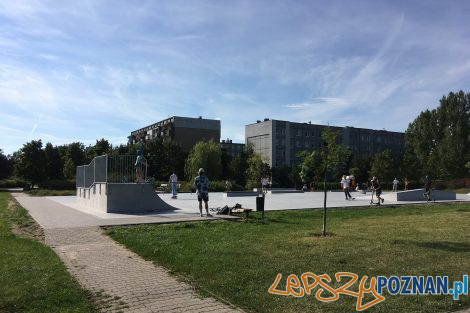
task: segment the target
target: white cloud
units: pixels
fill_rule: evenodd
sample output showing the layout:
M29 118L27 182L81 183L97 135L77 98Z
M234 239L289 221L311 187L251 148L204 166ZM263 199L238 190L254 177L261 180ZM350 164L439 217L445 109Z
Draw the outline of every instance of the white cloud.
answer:
M467 17L470 6L466 1L459 0L451 7L438 1L398 2L363 1L359 2L340 1L331 3L313 2L262 2L243 0L231 3L212 1L149 1L136 4L123 1L94 1L62 2L42 0L20 1L0 1L0 101L2 124L2 145L8 144L11 153L32 136L48 138L55 143L67 140L93 142L97 138L120 138L125 141L130 131L173 115L221 118L223 137L244 141L244 126L264 117L285 120L344 124L402 130L425 108L437 106L439 98L451 91L469 87L470 70Z

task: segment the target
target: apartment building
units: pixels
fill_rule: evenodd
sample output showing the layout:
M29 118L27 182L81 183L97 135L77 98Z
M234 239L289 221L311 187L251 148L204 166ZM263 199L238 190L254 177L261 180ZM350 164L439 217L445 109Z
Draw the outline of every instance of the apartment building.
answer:
M251 144L255 152L261 154L265 161L272 167L276 167L298 163L300 161L296 155L299 152L305 150L311 151L322 148L323 142L321 135L324 129L328 127L340 133L339 141L351 149L352 153L356 155L371 155L389 149L396 155L401 155L404 150L404 133L351 127L340 127L320 125L308 123L298 123L286 121L264 119L264 121L260 121L245 126L245 140L247 144Z
M128 138L128 143L133 144L144 141L157 139L164 140L171 140L181 145L182 151L189 152L191 149L197 142L205 140L212 140L215 142L220 142L221 130L221 120L205 119L201 117L197 118L174 116L164 120L131 132L131 134Z

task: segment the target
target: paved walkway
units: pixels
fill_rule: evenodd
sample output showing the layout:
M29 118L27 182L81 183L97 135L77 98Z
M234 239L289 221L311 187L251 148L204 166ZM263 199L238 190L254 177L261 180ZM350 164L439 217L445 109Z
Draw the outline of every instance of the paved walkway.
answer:
M179 282L163 268L143 259L139 256L114 241L103 233L99 225L104 224L131 224L145 221L149 223L175 222L184 219L180 216L158 218L154 217L137 217L133 219L123 218L104 220L62 205L44 197L30 197L19 193L13 194L22 206L29 210L31 214L42 226L45 232L46 244L53 248L70 271L84 288L91 291L99 300L103 312L238 312L242 311L220 302L212 298L200 298L192 287L185 283ZM190 215L186 220L200 219Z
M241 312L211 298L200 299L190 285L179 282L164 269L144 259L120 245L102 233L101 229L94 227L89 228L69 228L63 229L55 228L46 230L46 243L53 248L83 287L102 297L104 302L102 312L233 312Z

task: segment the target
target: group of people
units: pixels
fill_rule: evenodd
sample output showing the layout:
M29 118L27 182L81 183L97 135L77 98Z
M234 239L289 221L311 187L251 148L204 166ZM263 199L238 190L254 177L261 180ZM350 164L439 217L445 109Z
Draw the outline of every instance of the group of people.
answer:
M398 186L400 182L397 178L394 178L393 183L392 181L393 188L392 192L397 192L398 190ZM407 191L408 189L408 179L405 177L403 184L404 182L404 191Z
M200 168L198 171L198 175L194 181L199 207L200 216L203 217L202 206L203 201L207 216L211 216L208 206L209 197L208 193L210 184L209 180L205 173L204 169ZM375 204L379 205L384 202L384 198L381 197L382 191L382 187L378 178L374 177L368 181L368 187L372 192L371 204ZM350 193L350 189L355 190L356 181L354 176L343 175L340 183L346 200L354 200ZM138 150L135 164L136 172L136 178L137 182L143 182L143 170L148 166L141 150ZM169 182L172 192L172 199L177 199L178 178L174 171L170 176ZM428 202L432 199L431 189L432 181L429 176L425 176L425 191L423 195ZM267 193L270 182L268 178L264 177L261 180L263 194ZM399 181L396 177L393 181L393 192L397 192ZM408 181L406 177L404 180L404 190L406 191L408 187ZM231 184L227 180L226 185L227 190L231 190ZM374 194L377 199L377 203L374 202Z

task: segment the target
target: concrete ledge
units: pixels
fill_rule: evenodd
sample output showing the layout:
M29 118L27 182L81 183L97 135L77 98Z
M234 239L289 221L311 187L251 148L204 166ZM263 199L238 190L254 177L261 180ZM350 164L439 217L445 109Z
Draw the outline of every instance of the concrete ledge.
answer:
M391 201L424 201L426 200L422 194L426 191L423 189L413 189L415 190L401 191L396 193L392 193L384 195L384 199ZM432 190L432 198L437 201L442 200L456 200L456 194L451 192L444 191L438 190Z
M229 192L225 192L223 193L223 197L236 197L253 196L258 196L259 193L258 192L244 191L233 191Z
M289 189L275 189L273 190L268 190L268 194L274 194L291 193L304 193L304 191L303 190Z

